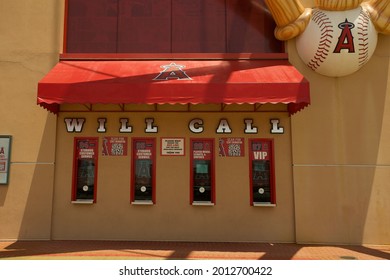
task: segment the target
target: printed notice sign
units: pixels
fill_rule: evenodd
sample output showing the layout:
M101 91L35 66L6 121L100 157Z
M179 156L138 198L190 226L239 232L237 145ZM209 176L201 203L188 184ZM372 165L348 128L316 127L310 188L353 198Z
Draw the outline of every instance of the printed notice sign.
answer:
M184 138L161 138L161 155L164 156L183 156L185 155L184 142Z
M0 184L8 184L10 158L11 136L0 136Z

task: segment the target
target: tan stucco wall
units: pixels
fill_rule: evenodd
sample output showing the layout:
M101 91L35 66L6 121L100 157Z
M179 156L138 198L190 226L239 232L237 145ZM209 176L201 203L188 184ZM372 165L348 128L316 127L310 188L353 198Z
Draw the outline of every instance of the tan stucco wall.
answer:
M358 244L365 243L388 244L390 243L390 168L390 135L389 131L390 117L390 36L379 35L378 46L371 60L359 71L349 76L338 78L328 78L315 73L307 68L298 57L294 39L288 43L289 59L310 82L312 105L292 117L295 203L296 209L297 242Z
M32 0L14 1L0 0L0 102L1 106L0 115L0 135L13 135L10 174L10 180L8 185L0 185L0 239L50 239L52 194L54 175L54 154L56 117L36 105L36 90L38 81L45 75L58 60L58 56L62 29L63 1Z
M106 113L61 113L58 120L57 157L53 219L53 239L103 239L160 240L220 241L256 241L295 242L294 225L290 135L290 119L287 113L125 113ZM158 155L160 151L160 137L185 137L185 156L175 157L166 156L162 157L158 156L156 162L157 181L156 192L156 204L152 206L130 205L130 177L131 147L127 157L102 157L100 147L97 196L97 203L93 205L76 205L71 203L73 137L91 136L100 137L100 146L103 136L118 136L119 122L120 117L129 118L133 128L133 134L126 134L131 144L131 137L156 137ZM189 200L189 192L190 158L189 141L191 137L196 138L245 137L245 157L230 158L216 157L216 206L191 206ZM250 207L249 176L248 138L274 138L275 146L277 207ZM86 117L85 127L82 133L67 133L65 127L64 117ZM189 131L188 124L192 118L203 118L205 131L201 134L194 134ZM270 135L270 118L279 118L286 132L281 135ZM232 134L217 135L215 131L221 118L226 118L233 130ZM244 118L252 118L260 132L256 135L244 135ZM144 134L145 118L154 118L159 130L159 134ZM107 118L107 133L101 134L97 133L97 118Z
M390 169L390 36L380 35L377 48L370 62L358 72L344 78L328 78L312 72L302 63L296 51L294 39L287 44L290 61L310 81L312 105L291 117L291 131L289 126L290 120L285 113L241 113L237 114L221 113L124 113L61 113L58 118L36 105L37 83L55 64L61 51L64 0L0 0L0 134L13 135L10 182L7 186L0 185L0 239L132 239L136 240L275 241L307 243L390 244ZM157 176L161 185L157 186L157 204L153 206L136 206L130 204L130 155L121 158L99 157L99 172L98 203L94 205L75 205L70 203L73 144L73 138L77 136L104 136L96 132L98 117L108 117L108 136L117 136L117 118L129 117L135 129L132 136L147 136L142 131L145 117L154 117L160 130L155 139L165 136L186 136L186 156L177 158L158 158ZM217 204L213 207L196 207L189 205L188 168L181 172L175 171L189 164L189 137L218 137L214 131L219 118L227 117L235 132L230 136L247 138L262 137L275 139L277 203L275 208L249 207L248 158L216 158L217 174ZM87 117L86 130L80 135L65 133L63 117ZM253 117L257 127L267 127L255 136L242 135L243 117ZM199 117L205 120L206 131L201 135L193 135L187 130L188 119ZM279 117L286 130L285 135L269 135L269 117ZM313 7L315 0L302 0L304 6ZM180 123L177 127L169 125L173 121Z

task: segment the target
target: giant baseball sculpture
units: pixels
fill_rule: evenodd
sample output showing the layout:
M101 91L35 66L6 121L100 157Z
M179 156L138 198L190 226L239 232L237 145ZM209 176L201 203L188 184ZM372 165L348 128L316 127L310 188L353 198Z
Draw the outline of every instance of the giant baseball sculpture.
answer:
M320 74L333 77L345 76L355 72L368 62L375 50L379 33L390 34L390 0L372 0L362 3L364 0L316 0L317 7L304 9L299 0L265 0L276 22L275 37L280 40L288 40L296 37L296 43L298 54L308 67Z

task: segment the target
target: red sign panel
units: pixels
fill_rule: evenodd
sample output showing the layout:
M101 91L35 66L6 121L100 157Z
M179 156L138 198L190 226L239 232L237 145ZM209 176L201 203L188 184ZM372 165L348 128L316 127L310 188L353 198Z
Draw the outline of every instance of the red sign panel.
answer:
M252 160L270 160L271 154L271 142L268 140L255 140L257 141L252 141L251 146L251 155L250 155Z
M210 141L204 140L206 141L198 140L194 140L192 144L192 147L193 159L198 160L196 159L203 160L212 160L212 142Z
M154 141L154 139L141 139L143 140L139 140L135 141L134 145L135 145L134 149L135 155L135 159L149 159L149 160L153 159Z
M94 138L89 138L91 139L78 139L77 142L77 158L80 159L93 159L97 158L98 150L98 140Z
M219 156L224 157L242 157L245 155L244 152L244 138L220 138L219 141Z
M128 146L127 137L104 137L103 140L102 155L105 156L127 156L127 150Z

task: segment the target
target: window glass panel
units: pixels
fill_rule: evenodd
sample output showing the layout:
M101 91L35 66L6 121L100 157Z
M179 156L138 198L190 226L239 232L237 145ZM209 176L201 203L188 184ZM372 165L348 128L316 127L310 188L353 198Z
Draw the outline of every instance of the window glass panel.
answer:
M77 178L77 182L76 199L94 199L95 165L94 160L92 159L79 159L78 162Z
M212 186L211 177L211 160L194 160L193 167L194 165L193 176L193 201L207 201L211 202L212 200L211 190Z
M205 202L214 203L215 201L214 169L214 153L213 140L209 139L191 139L191 164L192 168L191 173L191 203L198 202Z
M135 163L135 175L134 173L135 179L135 200L147 200L151 201L152 199L153 181L152 182L153 173L153 169L152 160L136 160Z
M263 203L270 204L275 204L275 194L274 177L273 148L273 141L268 139L251 139L250 142L250 168L251 200L251 204L259 204Z
M98 138L75 138L74 165L72 201L83 200L96 200L97 167L98 151Z
M269 161L261 160L253 160L252 163L252 179L253 185L252 189L253 193L253 202L267 202L271 203L271 191L270 170L270 166Z
M155 144L155 138L144 138L142 139L133 139L132 171L132 182L131 191L132 195L131 202L155 202Z

